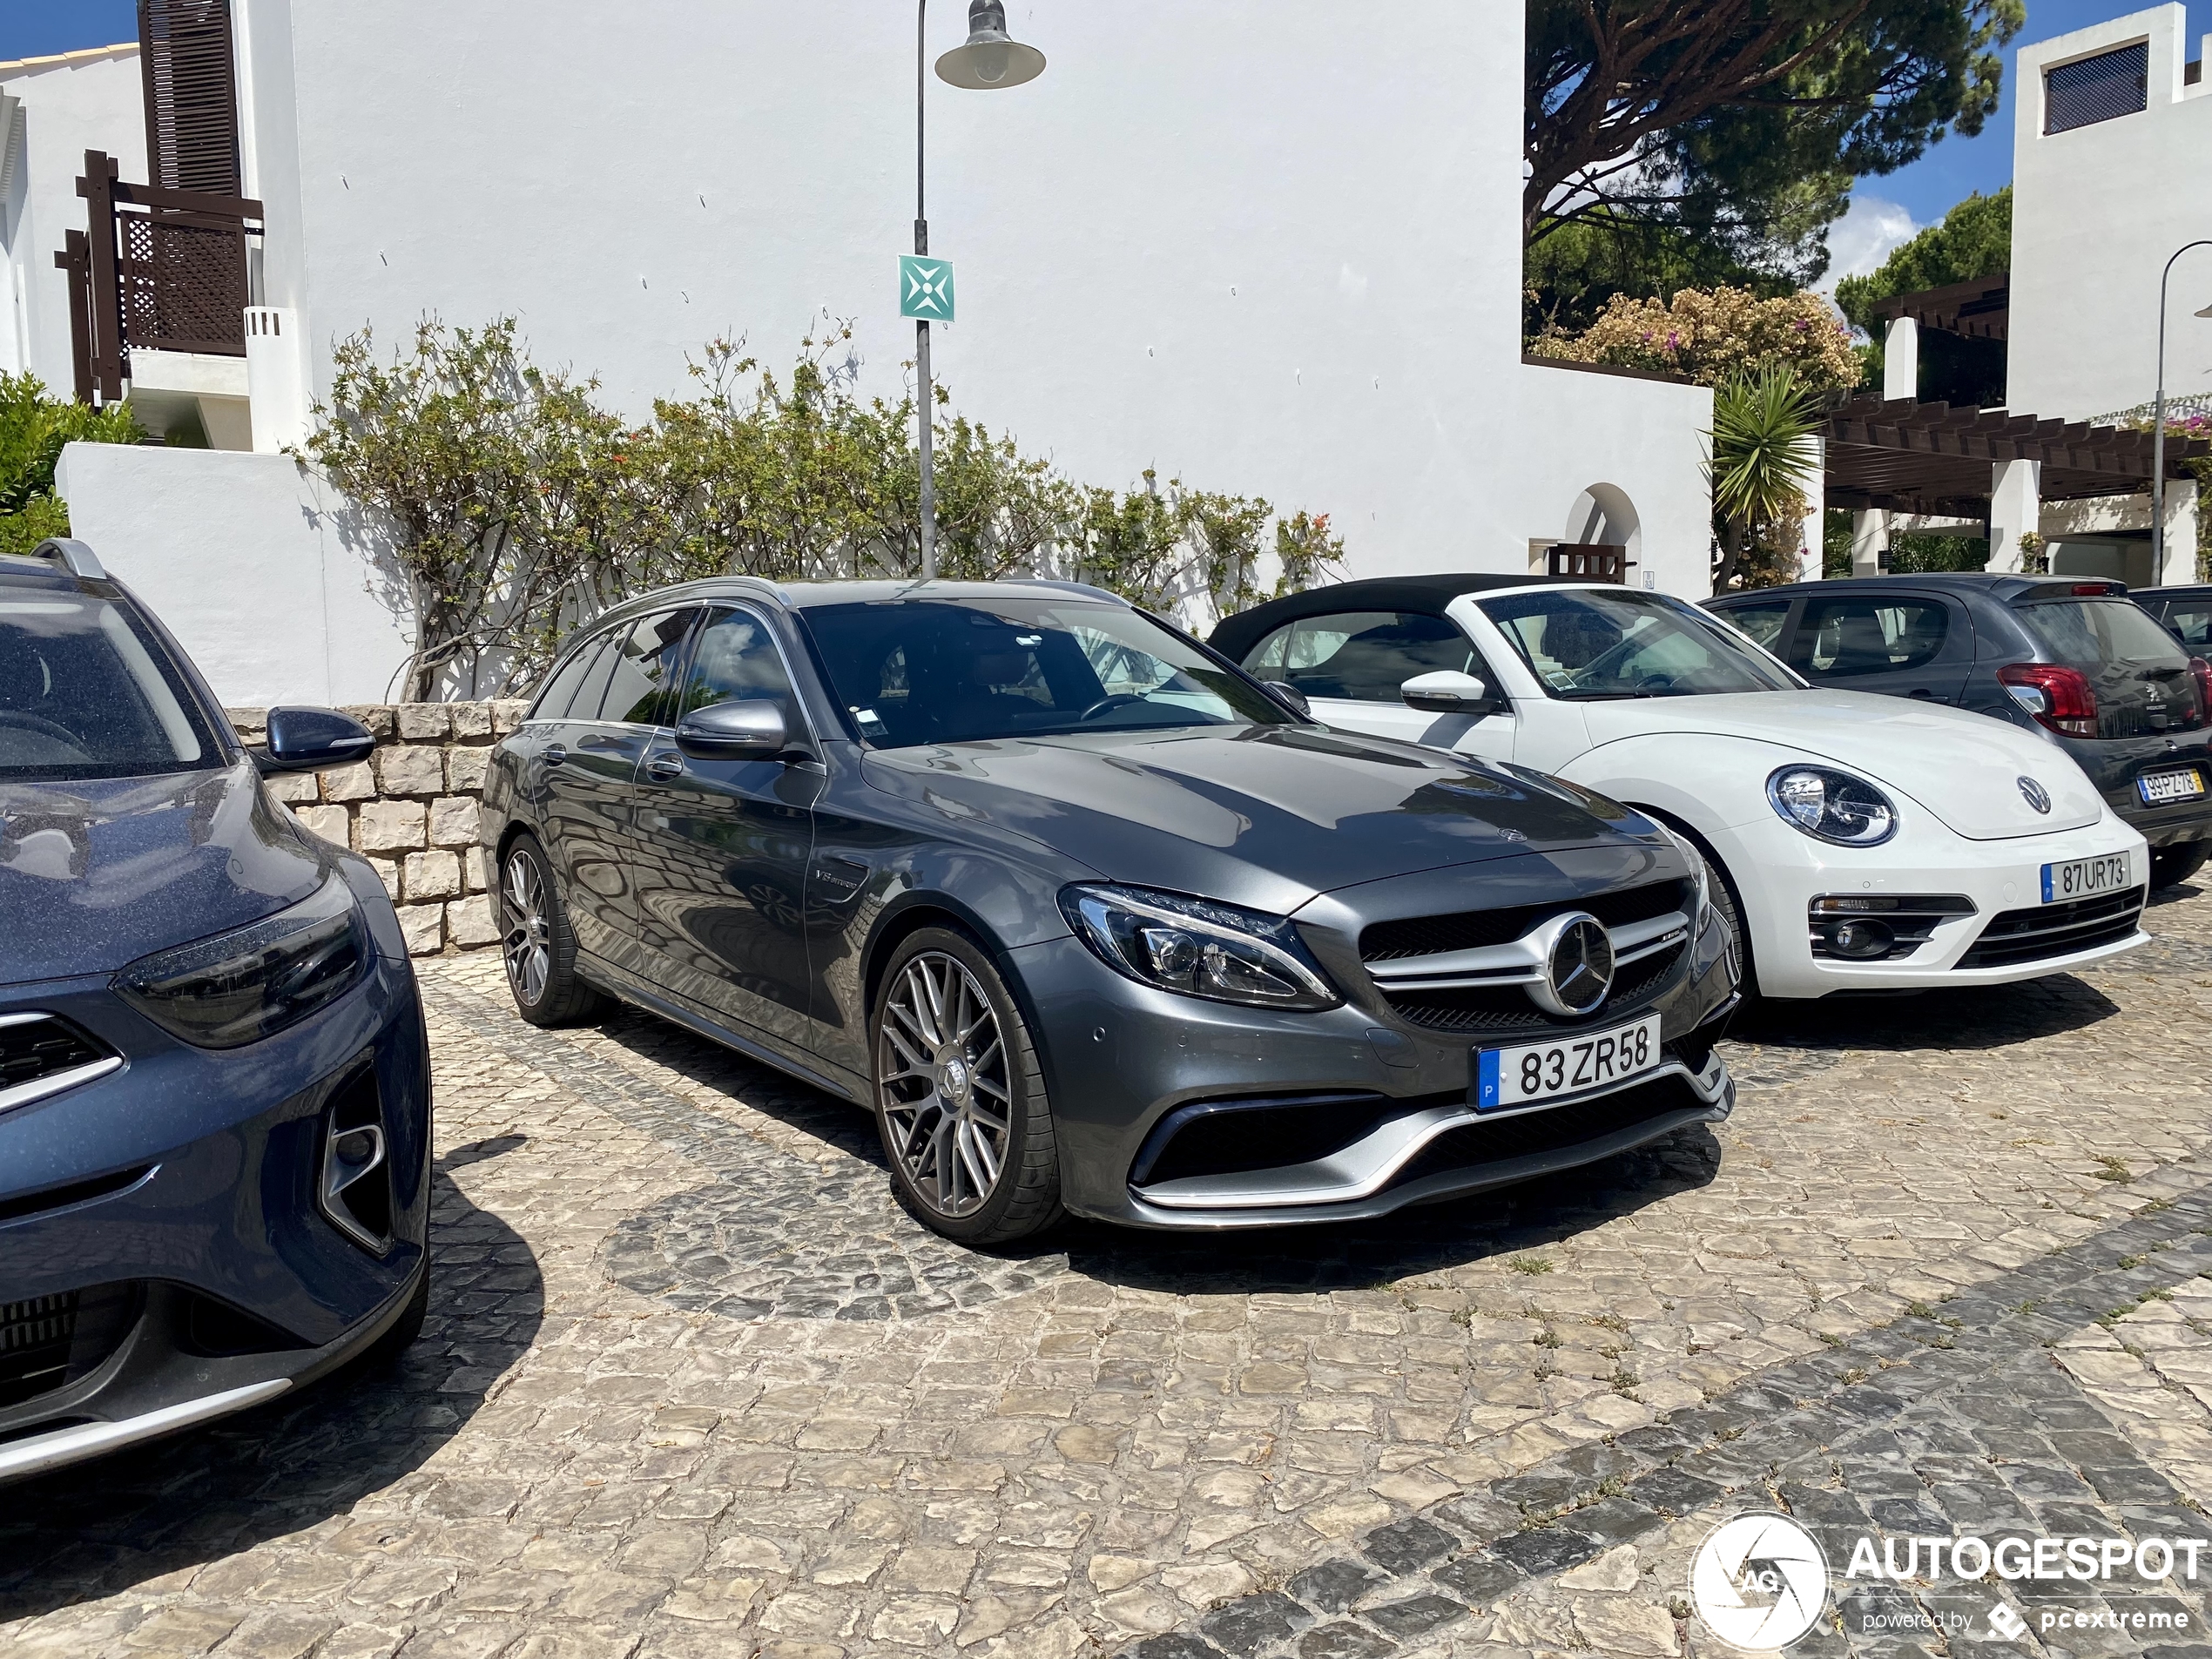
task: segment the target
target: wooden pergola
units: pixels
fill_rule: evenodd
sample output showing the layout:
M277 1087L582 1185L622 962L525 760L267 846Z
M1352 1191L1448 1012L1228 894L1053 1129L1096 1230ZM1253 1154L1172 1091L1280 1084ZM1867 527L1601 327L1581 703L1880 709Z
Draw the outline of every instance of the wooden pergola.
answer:
M2009 276L2008 272L1953 285L1894 296L1877 305L1877 314L1888 318L1909 317L1920 326L1970 338L2004 341L2008 337Z
M1860 397L1829 410L1824 422L1826 500L1828 506L1969 518L1984 517L1988 509L1994 464L2015 460L2039 462L2037 495L2045 501L2134 495L2148 491L2152 473L2152 434L2145 430L2014 414L2003 408L1953 408L1946 403ZM2168 477L2188 479L2184 461L2212 452L2212 441L2168 433L2164 450Z

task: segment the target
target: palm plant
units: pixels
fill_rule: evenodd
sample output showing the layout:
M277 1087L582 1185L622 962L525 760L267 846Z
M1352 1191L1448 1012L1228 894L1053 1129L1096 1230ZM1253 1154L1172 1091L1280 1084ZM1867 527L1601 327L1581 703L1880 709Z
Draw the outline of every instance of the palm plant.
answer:
M1800 523L1807 509L1806 489L1817 468L1817 394L1785 362L1730 377L1715 389L1710 466L1716 536L1721 551L1713 576L1716 593L1737 585L1765 586L1786 579L1783 556L1795 551L1793 543L1784 547L1784 534Z

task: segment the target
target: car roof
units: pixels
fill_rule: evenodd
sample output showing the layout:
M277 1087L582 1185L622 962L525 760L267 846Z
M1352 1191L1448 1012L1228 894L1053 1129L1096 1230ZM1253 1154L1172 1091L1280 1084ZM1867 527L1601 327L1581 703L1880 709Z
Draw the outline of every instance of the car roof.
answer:
M2139 599L2152 597L2171 598L2175 597L2203 598L2212 597L2212 584L2190 583L2145 588L2132 590L2132 597Z
M2109 578L1968 571L1965 572L1893 573L1800 583L1716 596L1705 604L1722 608L1794 598L1799 596L1877 592L1907 589L1946 590L1962 595L1979 593L2003 604L2027 596L2054 597L2078 584L2100 583L2111 597L2129 597L2125 585Z
M1453 601L1468 594L1540 587L1620 588L1622 584L1577 577L1490 573L1440 573L1354 580L1291 594L1222 619L1208 643L1228 656L1239 656L1268 633L1288 623L1318 616L1359 610L1386 610L1441 617Z
M863 580L780 583L745 575L705 578L641 594L610 609L588 624L591 630L663 607L717 599L749 598L794 610L842 604L888 603L905 600L985 601L1015 598L1093 601L1128 608L1129 601L1103 590L1076 583L1032 578L1016 578L991 582Z

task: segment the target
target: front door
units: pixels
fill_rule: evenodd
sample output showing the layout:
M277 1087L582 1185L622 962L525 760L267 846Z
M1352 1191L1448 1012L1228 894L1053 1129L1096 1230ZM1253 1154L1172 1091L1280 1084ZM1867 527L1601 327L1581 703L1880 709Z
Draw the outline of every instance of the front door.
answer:
M1807 598L1790 641L1787 661L1814 685L1948 704L1958 704L1965 691L1975 654L1971 624L1958 602L1932 592L1894 592Z
M1482 718L1433 713L1407 707L1399 692L1406 679L1445 669L1473 674L1500 698L1503 690L1458 624L1445 617L1393 611L1362 611L1319 616L1288 624L1260 640L1242 664L1258 678L1291 685L1307 698L1314 718L1330 726L1502 760L1513 759L1514 716L1507 711Z
M693 644L690 662L661 728L650 735L636 786L636 914L644 974L688 1000L799 1049L810 1050L811 975L806 924L806 880L813 834L813 806L826 776L814 759L705 760L685 757L676 746L673 727L685 712L726 701L766 700L780 705L798 756L810 752L813 741L767 621L748 608L720 605L709 612Z

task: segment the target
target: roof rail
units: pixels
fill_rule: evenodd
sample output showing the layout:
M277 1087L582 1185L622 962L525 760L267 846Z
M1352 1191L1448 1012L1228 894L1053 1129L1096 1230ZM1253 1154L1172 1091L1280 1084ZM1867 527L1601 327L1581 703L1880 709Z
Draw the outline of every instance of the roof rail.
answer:
M47 538L34 549L31 557L52 560L58 563L72 576L84 580L108 580L108 573L92 549L84 541L68 538Z

